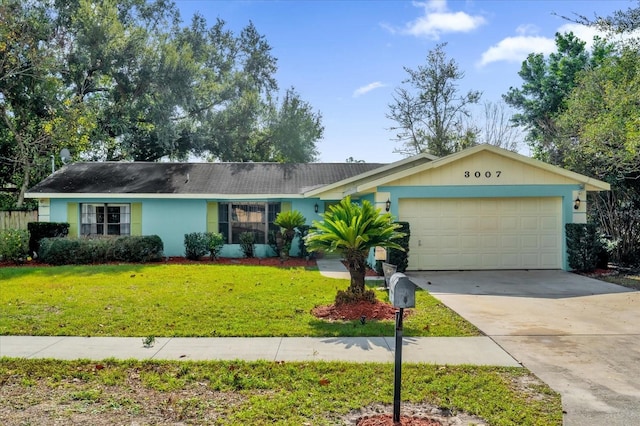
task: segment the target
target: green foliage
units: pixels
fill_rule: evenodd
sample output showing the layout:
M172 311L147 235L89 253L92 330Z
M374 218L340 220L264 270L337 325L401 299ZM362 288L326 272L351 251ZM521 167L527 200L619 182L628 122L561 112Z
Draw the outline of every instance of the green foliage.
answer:
M40 246L40 240L43 238L49 238L64 237L68 236L69 224L67 223L49 222L29 222L27 226L30 235L29 244L29 253L38 253Z
M208 253L212 259L217 258L221 248L224 244L224 237L218 233L207 233L195 232L193 233L185 234L184 242L185 248L185 257L192 260L199 260L200 258Z
M636 49L622 48L618 56L609 58L597 68L588 70L580 76L578 85L567 99L567 109L557 118L564 151L564 165L572 170L593 176L612 184L612 192L594 195L595 209L589 210L593 217L598 220L600 228L604 234L609 235L614 246L611 252L613 262L624 265L636 265L640 256L640 129L640 60Z
M255 235L251 232L244 232L239 235L240 247L244 257L251 258L255 257Z
M206 233L207 237L207 247L211 259L217 259L219 255L220 251L224 245L224 236L219 233Z
M441 43L428 53L425 65L414 70L404 67L409 76L403 83L409 83L409 89L402 87L396 89L387 117L398 124L390 129L397 131L395 140L403 144L396 152L411 155L426 152L436 156L447 155L461 148L460 141L475 142L474 130L459 125L468 114L468 107L479 102L482 93L478 91L470 91L465 94L459 93L458 86L464 75L455 60L447 58L445 50L446 43Z
M185 251L185 255L187 259L195 260L199 260L203 256L209 251L208 246L208 239L205 233L197 232L185 234L184 239Z
M22 262L28 257L29 243L29 233L27 230L13 229L0 230L0 258L18 263Z
M54 265L77 264L90 264L114 261L131 262L152 262L161 260L163 256L163 243L158 235L150 236L128 236L74 239L64 238L45 238L41 240L39 259L43 262Z
M308 251L306 243L306 237L310 231L311 227L308 225L303 225L298 227L299 233L299 239L298 243L299 253L299 257L306 259L311 258L313 254Z
M131 262L142 262L142 263L159 261L163 259L163 243L160 237L156 235L148 236L122 236L118 237L113 240L113 247L108 255L108 260Z
M334 302L336 306L354 304L363 301L371 303L375 303L377 299L376 294L373 290L368 289L360 293L356 293L348 289L346 290L339 290L336 295Z
M146 348L150 348L154 346L156 340L155 336L151 335L142 339L143 346Z
M591 271L595 269L598 264L600 254L602 251L602 246L599 239L596 226L593 224L585 224L569 223L565 225L567 244L567 250L569 266L574 270L583 271Z
M273 141L275 150L274 160L281 162L303 163L316 161L318 154L315 143L322 139L324 128L321 123L321 113L313 111L312 106L307 102L302 100L294 88L288 88L279 108L276 112L269 130L270 137Z
M543 54L531 53L523 63L518 75L524 80L521 88L510 88L507 94L503 96L506 103L521 111L513 117L514 123L528 129L527 139L539 159L556 164L562 161L563 150L556 146L557 134L556 115L567 109L566 101L568 96L577 84L577 77L584 69L597 67L604 58L611 55L612 47L599 39L595 41L591 54L585 49L586 43L578 38L572 33L563 34L557 33L555 39L557 51L545 58Z
M274 222L275 225L280 226L282 238L282 247L279 251L281 256L288 257L291 249L292 242L296 235L299 227L305 224L306 218L297 210L279 212Z
M307 248L310 252L323 251L341 253L346 260L351 279L350 286L348 290L356 295L363 295L365 288L364 284L366 268L366 260L370 250L376 246L392 248L403 250L395 241L404 235L396 231L401 225L391 223L392 217L389 213L381 214L381 209L375 209L368 200L363 200L361 206L356 203L352 203L350 197L346 197L338 204L332 205L328 211L322 214L323 221L313 221L313 229L306 238Z
M409 222L394 222L399 225L398 231L405 235L395 241L405 250L400 250L392 248L388 248L388 263L397 266L397 272L405 272L408 266L410 232L410 226ZM383 276L382 261L376 261L375 268L378 275Z
M275 254L276 257L280 257L281 255L283 243L282 245L282 236L281 232L272 230L268 232L268 237L267 242L268 244Z
M0 98L0 157L12 160L0 164L0 184L10 182L18 186L18 197L9 204L24 205L24 192L51 172L50 155L54 155L57 166L61 164L58 154L61 148L69 148L75 158L82 157L93 160L126 160L153 161L166 156L175 159L184 159L193 154L226 161L267 161L298 162L313 161L317 155L316 143L322 136L321 116L291 88L285 92L282 102L278 103L277 62L268 43L251 22L235 34L221 18L211 25L199 14L184 23L174 2L129 0L117 1L37 1L5 0L0 5L0 43L2 94Z
M633 179L640 175L640 128L637 123L640 119L640 60L636 49L622 49L620 56L609 58L597 68L588 70L578 80L578 84L566 101L567 107L558 118L558 122L563 145L567 151L564 157L564 163L573 170L584 173L588 173L602 180L614 182L628 178Z

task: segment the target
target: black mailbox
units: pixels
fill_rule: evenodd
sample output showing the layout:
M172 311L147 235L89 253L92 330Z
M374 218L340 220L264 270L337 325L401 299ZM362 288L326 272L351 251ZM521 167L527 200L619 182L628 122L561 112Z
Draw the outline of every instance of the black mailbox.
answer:
M415 294L416 286L404 273L394 273L389 280L389 300L394 307L401 308L411 308L415 307Z

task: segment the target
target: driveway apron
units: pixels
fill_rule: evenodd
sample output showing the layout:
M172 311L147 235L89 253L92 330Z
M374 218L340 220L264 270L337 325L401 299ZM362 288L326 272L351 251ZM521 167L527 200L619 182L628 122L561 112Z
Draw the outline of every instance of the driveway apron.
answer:
M561 394L565 413L564 424L569 426L598 425L640 425L640 292L563 271L477 271L439 272L411 272L407 273L414 282L476 326L527 368Z

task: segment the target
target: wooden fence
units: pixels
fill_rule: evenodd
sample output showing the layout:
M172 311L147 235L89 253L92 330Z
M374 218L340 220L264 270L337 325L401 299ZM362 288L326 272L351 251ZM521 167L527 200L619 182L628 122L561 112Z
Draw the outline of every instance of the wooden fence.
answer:
M33 210L31 211L0 211L0 230L9 229L27 229L27 224L30 222L38 222L38 210Z

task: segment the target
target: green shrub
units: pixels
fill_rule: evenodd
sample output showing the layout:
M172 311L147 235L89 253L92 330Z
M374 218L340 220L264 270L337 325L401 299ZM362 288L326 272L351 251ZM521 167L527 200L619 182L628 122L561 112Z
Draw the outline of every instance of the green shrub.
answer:
M184 240L185 250L185 254L186 258L193 260L199 260L201 256L207 255L209 242L207 237L205 233L195 232L186 234L185 235Z
M40 253L39 258L42 262L54 265L75 264L78 251L80 246L80 240L76 239L60 238L43 238L40 242Z
M56 265L102 263L111 261L132 262L141 262L158 261L162 259L163 245L161 238L153 234L153 236L127 236L72 239L64 238L45 238L41 240L40 253L40 260L46 263Z
M394 249L387 249L388 253L388 263L397 266L397 272L404 273L408 266L410 231L409 222L394 222L402 226L396 230L406 235L396 241L399 245L403 247L405 251ZM383 274L382 261L377 260L375 266L376 271L381 277Z
M218 256L220 251L224 244L224 238L222 234L218 233L207 233L195 232L193 233L185 234L184 242L185 248L185 257L192 260L199 260L200 258L208 253L211 259L216 259Z
M18 263L25 261L29 253L29 233L27 230L13 229L8 229L0 231L0 258Z
M224 244L224 236L219 233L206 233L207 239L207 247L211 259L217 259L222 248Z
M603 249L602 244L598 237L596 225L591 223L587 224L569 223L565 225L567 244L568 263L571 269L579 271L591 271L595 269L598 264Z
M279 213L274 221L275 225L279 226L282 236L282 246L279 251L281 256L285 258L289 258L290 251L292 246L292 242L297 233L297 229L305 224L306 219L298 210L293 210Z
M280 231L272 231L274 230L268 232L268 244L274 252L276 257L281 257L282 241L282 236Z
M255 257L255 235L251 232L244 232L239 235L240 243L240 247L243 253L244 257L251 258Z
M299 239L298 243L299 253L299 257L304 259L308 259L312 258L316 254L312 252L308 252L306 244L306 240L305 238L308 234L311 227L308 225L303 225L298 227Z
M29 244L29 253L38 253L40 246L40 239L45 238L65 237L68 235L69 227L69 223L47 222L29 222L27 226L30 235Z
M163 254L163 243L160 237L155 234L150 236L123 236L115 238L113 242L113 255L109 256L109 260L142 263L162 260Z

